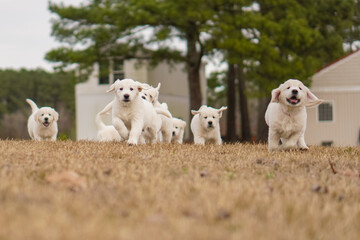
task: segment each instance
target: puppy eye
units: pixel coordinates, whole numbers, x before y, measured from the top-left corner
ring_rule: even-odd
[[[51,116],[51,114],[48,115]]]
[[[124,90],[122,89],[124,88],[119,88],[120,91]]]
[[[215,119],[215,116],[213,116],[213,119]]]
[[[300,90],[303,90],[301,89],[303,88],[299,87]]]
[[[177,129],[178,129],[178,127],[174,127]]]
[[[204,117],[204,119],[207,119],[207,117]]]
[[[290,87],[287,87],[287,89],[290,89]]]
[[[133,88],[130,88],[130,91],[133,91]]]
[[[147,96],[147,94],[143,94],[146,96]]]
[[[41,116],[44,116],[44,114],[41,114]]]

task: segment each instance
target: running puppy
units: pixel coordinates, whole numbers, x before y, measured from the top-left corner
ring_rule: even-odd
[[[32,139],[37,141],[46,140],[56,141],[58,131],[58,127],[57,123],[59,115],[53,108],[49,107],[44,107],[38,108],[35,102],[30,99],[26,99],[26,102],[31,106],[32,110],[32,114],[29,116],[27,125],[29,134]]]
[[[219,120],[222,116],[222,112],[228,108],[226,107],[222,107],[219,109],[217,109],[203,105],[198,111],[192,110],[191,111],[192,114],[195,115],[192,119],[191,124],[191,129],[194,136],[194,143],[197,144],[213,143],[221,145],[222,143],[220,132]]]
[[[159,115],[161,119],[161,126],[160,130],[159,141],[161,138],[161,141],[166,143],[170,143],[172,139],[172,131],[173,125],[172,116],[168,109],[168,107],[166,103],[159,104],[161,103],[158,100],[159,94],[159,90],[161,85],[160,82],[156,88],[150,86],[145,90],[143,90],[142,97],[144,99],[148,101],[152,104],[156,111],[162,111],[163,113]]]
[[[117,80],[112,84],[107,92],[114,92],[115,96],[112,102],[112,121],[113,125],[123,139],[127,140],[127,144],[134,145],[138,144],[139,138],[144,130],[148,133],[146,135],[147,137],[146,142],[155,143],[156,139],[157,129],[159,125],[157,113],[151,103],[142,99],[139,93],[143,90],[143,84],[142,84],[131,79],[125,79],[121,80]]]
[[[181,119],[175,118],[173,116],[172,121],[173,125],[172,126],[172,137],[171,142],[173,143],[177,143],[182,144],[183,142],[183,140],[184,130],[186,126],[186,122]]]
[[[289,79],[278,87],[272,91],[272,97],[265,114],[265,121],[269,127],[268,146],[269,150],[286,150],[293,149],[297,147],[303,150],[309,149],[305,142],[304,137],[306,126],[307,115],[306,111],[306,107],[316,106],[324,101],[319,99],[300,81],[295,79]]]
[[[102,120],[102,116],[108,113],[112,108],[112,103],[114,102],[110,102],[105,108],[96,115],[96,117],[95,121],[98,129],[97,138],[100,141],[121,141],[121,138],[118,132],[113,125],[105,125],[103,121]]]

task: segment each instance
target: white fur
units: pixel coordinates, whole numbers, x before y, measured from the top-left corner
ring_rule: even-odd
[[[166,103],[165,103],[160,104],[159,100],[158,102],[159,90],[161,85],[160,82],[156,88],[150,86],[145,90],[143,91],[142,96],[143,98],[152,103],[155,109],[159,115],[161,119],[161,123],[160,134],[158,138],[161,141],[166,143],[170,143],[172,138],[172,131],[173,125],[172,116],[168,109],[168,107]]]
[[[142,84],[131,79],[125,79],[121,80],[117,80],[110,88],[107,92],[115,92],[112,108],[112,121],[113,125],[123,139],[127,140],[127,144],[138,144],[138,142],[143,130],[148,132],[147,133],[148,142],[152,143],[156,143],[156,131],[158,123],[158,117],[156,112],[151,103],[143,100],[139,94],[143,88]]]
[[[222,107],[219,109],[217,109],[203,105],[198,111],[192,110],[191,113],[196,116],[192,117],[191,125],[191,129],[194,136],[194,144],[200,144],[211,143],[222,144],[220,132],[219,120],[222,116],[222,112],[228,108],[226,107]]]
[[[181,144],[183,143],[183,139],[184,131],[186,126],[186,122],[181,119],[176,118],[172,118],[172,124],[173,122],[172,129],[172,138],[171,142],[173,143],[177,143]]]
[[[105,108],[96,115],[96,117],[95,121],[98,129],[97,138],[100,141],[121,141],[121,138],[118,132],[113,125],[105,125],[103,121],[102,120],[102,116],[108,113],[112,108],[112,106],[113,102],[110,102]]]
[[[37,141],[46,140],[56,141],[58,131],[58,127],[57,123],[59,115],[53,108],[49,107],[44,107],[38,108],[35,102],[30,99],[26,99],[26,102],[30,105],[32,109],[32,113],[29,117],[27,126],[28,128],[28,132],[31,138],[32,139]]]
[[[268,146],[269,150],[289,150],[298,147],[303,150],[309,149],[305,142],[304,137],[306,126],[307,113],[306,112],[306,107],[315,106],[323,102],[323,100],[318,99],[301,81],[294,79],[289,79],[278,87],[272,91],[272,98],[270,104],[269,104],[265,114],[265,121],[269,127]]]

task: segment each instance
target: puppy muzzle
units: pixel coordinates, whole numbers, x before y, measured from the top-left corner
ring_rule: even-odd
[[[288,98],[286,99],[289,104],[294,105],[298,105],[296,104],[300,103],[300,99],[299,99],[294,95],[290,98]]]

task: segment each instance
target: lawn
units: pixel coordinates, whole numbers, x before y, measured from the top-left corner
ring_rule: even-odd
[[[0,239],[191,239],[327,239],[360,239],[360,180],[359,176],[360,148],[310,147],[310,151],[268,152],[266,145],[253,144],[233,144],[198,146],[187,144],[182,145],[168,144],[129,146],[123,143],[102,143],[79,141],[40,142],[0,140]]]

